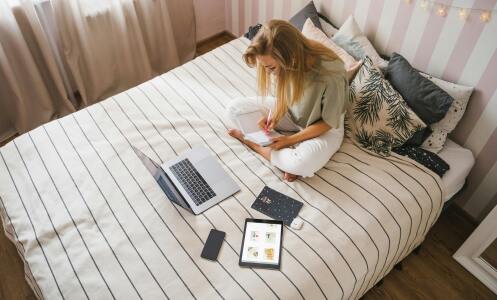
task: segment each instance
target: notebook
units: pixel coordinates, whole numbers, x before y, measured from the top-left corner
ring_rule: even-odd
[[[297,217],[298,214],[303,205],[303,203],[281,193],[270,188],[265,186],[254,202],[251,207],[268,216],[274,219],[283,221],[284,225],[290,226],[295,217]]]
[[[249,140],[262,146],[266,146],[272,143],[271,139],[278,136],[282,135],[273,130],[266,132],[258,127],[258,121],[265,116],[259,111],[255,111],[253,112],[244,113],[238,115],[236,120],[238,124],[238,128],[242,131],[246,140]]]

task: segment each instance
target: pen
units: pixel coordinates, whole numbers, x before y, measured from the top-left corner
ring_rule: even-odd
[[[267,129],[269,129],[269,125],[271,121],[271,108],[269,111],[268,117],[267,117],[265,126],[264,130],[266,133],[270,130]]]

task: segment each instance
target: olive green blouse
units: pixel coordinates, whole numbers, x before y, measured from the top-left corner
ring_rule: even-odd
[[[342,115],[345,113],[348,95],[348,83],[343,62],[339,59],[332,61],[319,59],[314,66],[312,70],[308,72],[303,94],[300,100],[294,105],[289,108],[290,115],[295,123],[303,128],[307,127],[318,121],[322,120],[333,128],[339,128]]]

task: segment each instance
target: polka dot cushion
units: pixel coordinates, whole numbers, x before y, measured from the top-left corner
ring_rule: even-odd
[[[445,143],[448,134],[453,131],[462,117],[466,109],[470,97],[474,89],[475,88],[452,83],[423,73],[419,73],[430,80],[449,94],[454,100],[444,118],[437,122],[429,125],[433,132],[431,134],[423,143],[421,147],[429,151],[436,153],[441,151]]]

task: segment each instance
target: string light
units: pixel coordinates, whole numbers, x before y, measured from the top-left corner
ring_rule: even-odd
[[[457,9],[459,18],[462,21],[467,21],[472,13],[473,12],[479,13],[479,18],[481,22],[486,23],[490,22],[492,16],[492,12],[497,11],[497,10],[491,10],[478,8],[474,8],[464,7],[452,5],[447,5],[439,1],[429,0],[421,0],[419,3],[420,8],[424,10],[429,10],[434,7],[436,7],[435,11],[439,17],[446,17],[450,9]],[[405,3],[410,4],[412,3],[412,0],[404,0]]]
[[[481,21],[486,23],[490,21],[491,17],[491,15],[490,11],[482,11],[480,15],[480,19]]]
[[[459,11],[459,16],[460,20],[464,21],[468,20],[469,16],[469,10],[465,8],[461,8]]]
[[[438,7],[437,14],[442,17],[446,17],[447,15],[447,7],[443,5],[441,5]]]

